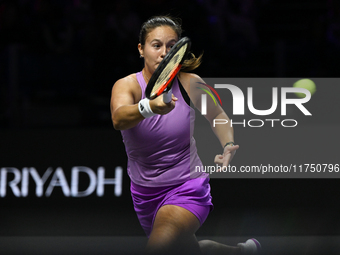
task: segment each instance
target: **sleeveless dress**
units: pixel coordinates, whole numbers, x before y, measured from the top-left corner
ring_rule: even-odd
[[[193,137],[194,130],[195,112],[185,100],[182,94],[184,89],[180,87],[179,80],[175,79],[172,89],[172,93],[178,98],[175,108],[169,113],[165,115],[157,115],[143,120],[134,127],[130,129],[121,131],[128,159],[127,171],[131,181],[131,193],[136,213],[145,232],[149,236],[151,232],[154,219],[159,208],[164,205],[169,204],[180,206],[192,212],[199,220],[202,225],[213,207],[211,200],[209,180],[208,174],[199,172],[195,172],[195,166],[202,166],[202,163],[197,153],[196,143]],[[146,84],[141,71],[135,75],[142,91],[142,99],[145,98],[145,92]]]

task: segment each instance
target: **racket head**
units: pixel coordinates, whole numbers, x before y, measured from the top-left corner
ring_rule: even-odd
[[[172,85],[172,81],[180,70],[184,61],[187,57],[190,50],[191,45],[191,41],[188,37],[184,37],[178,41],[171,49],[160,63],[151,77],[147,85],[145,93],[148,99],[153,99],[162,94],[170,90]]]

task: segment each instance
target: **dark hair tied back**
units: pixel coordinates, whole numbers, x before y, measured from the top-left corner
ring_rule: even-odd
[[[156,16],[152,17],[142,24],[142,25],[139,36],[139,41],[142,46],[142,48],[145,44],[147,35],[154,29],[161,26],[168,26],[172,28],[176,33],[179,39],[181,38],[181,35],[183,31],[181,25],[181,20],[167,15],[163,16]],[[202,58],[202,53],[197,59],[193,53],[192,52],[189,59],[185,61],[184,62],[181,71],[187,72],[195,69],[201,64]]]
[[[168,26],[172,28],[175,31],[179,38],[181,37],[182,31],[181,25],[181,21],[180,19],[176,19],[172,17],[168,16],[154,16],[142,24],[142,27],[140,31],[139,38],[139,42],[143,45],[145,44],[146,38],[149,33],[154,29],[161,26]]]

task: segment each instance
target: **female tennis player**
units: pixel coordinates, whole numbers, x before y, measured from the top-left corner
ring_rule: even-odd
[[[166,16],[157,16],[149,19],[142,26],[140,33],[138,48],[140,55],[144,60],[144,68],[140,72],[132,74],[117,81],[113,86],[111,100],[111,111],[114,128],[121,131],[128,158],[128,165],[127,170],[131,180],[131,193],[135,210],[141,225],[148,237],[146,248],[147,254],[256,254],[260,248],[260,244],[254,239],[250,239],[235,246],[229,246],[208,240],[197,241],[195,233],[206,219],[213,206],[210,193],[209,177],[204,173],[194,173],[193,167],[203,165],[197,154],[195,142],[193,137],[194,109],[190,107],[190,100],[200,110],[200,94],[189,89],[191,79],[204,83],[200,77],[189,72],[200,66],[201,56],[197,58],[193,56],[183,64],[182,69],[173,82],[172,87],[172,99],[170,103],[164,103],[162,95],[150,100],[145,97],[145,90],[150,78],[167,53],[180,38],[182,30],[180,24],[176,19]],[[227,125],[218,125],[213,129],[223,148],[223,155],[216,155],[215,162],[225,166],[229,164],[239,146],[234,144],[233,129]],[[213,107],[205,116],[211,124],[214,118],[229,119],[222,107]]]

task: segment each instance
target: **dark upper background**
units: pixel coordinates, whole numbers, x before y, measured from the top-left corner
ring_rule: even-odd
[[[273,0],[213,1],[194,0],[182,1],[82,0],[7,0],[0,3],[0,167],[35,167],[41,176],[48,167],[63,167],[67,176],[72,166],[84,165],[95,169],[103,164],[109,172],[116,166],[126,166],[126,157],[120,134],[112,129],[109,105],[111,89],[116,80],[131,73],[140,71],[144,65],[137,49],[139,30],[143,21],[156,14],[170,14],[181,17],[183,21],[184,34],[192,39],[192,51],[197,55],[204,51],[204,61],[197,71],[202,77],[337,77],[338,61],[340,54],[340,1]],[[211,180],[215,209],[199,233],[207,235],[338,235],[340,229],[337,204],[339,191],[338,178],[330,179],[255,179]],[[1,206],[1,235],[143,235],[132,206],[127,175],[124,170],[123,196],[118,198],[113,196],[110,188],[101,199],[94,195],[84,198],[65,198],[58,187],[50,198],[34,196],[35,183],[31,182],[31,194],[26,198],[16,198],[8,187],[8,196],[0,200]],[[338,126],[333,127],[338,109],[334,102],[338,102],[336,89],[322,93],[322,86],[318,86],[318,90],[308,108],[313,112],[313,124],[292,130],[245,129],[237,128],[236,136],[241,145],[240,152],[232,163],[239,164],[250,164],[255,160],[263,159],[263,163],[273,162],[278,165],[284,162],[297,163],[296,158],[304,161],[298,163],[338,163]],[[321,129],[314,123],[321,119],[326,125]],[[259,147],[264,148],[263,154]]]
[[[340,52],[340,0],[320,0],[316,1],[298,0],[291,1],[283,0],[208,1],[200,0],[179,1],[147,0],[143,1],[123,0],[110,1],[106,0],[9,0],[0,2],[0,129],[92,127],[112,127],[110,117],[109,104],[111,89],[116,80],[129,74],[141,70],[143,65],[137,49],[139,30],[143,21],[156,14],[169,14],[182,18],[184,34],[193,40],[192,51],[197,55],[204,51],[204,61],[197,71],[202,77],[337,77],[338,63]]]

